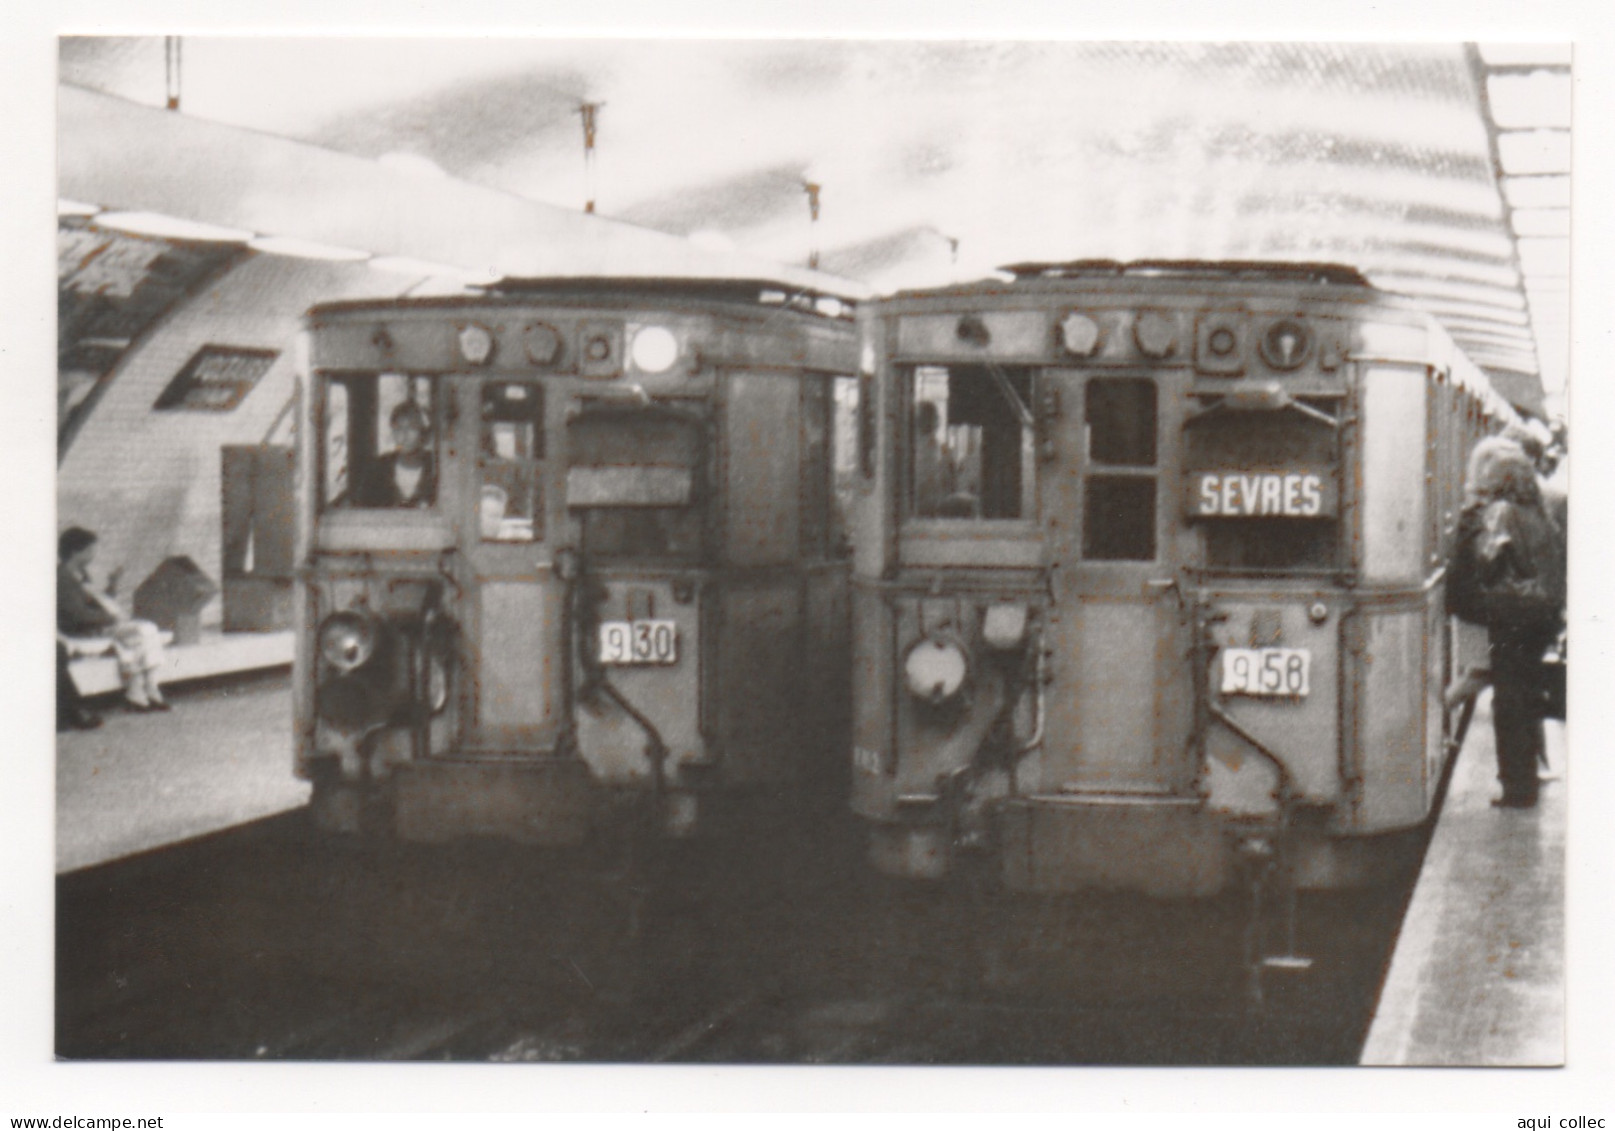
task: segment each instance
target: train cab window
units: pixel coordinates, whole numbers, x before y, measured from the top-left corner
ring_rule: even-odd
[[[488,382],[483,385],[480,398],[479,489],[476,501],[478,527],[483,541],[526,542],[542,539],[544,532],[544,484],[541,465],[544,457],[544,388],[539,385],[510,382]]]
[[[326,382],[324,408],[324,504],[331,509],[368,509],[427,508],[436,505],[438,473],[433,384],[431,378],[385,373],[331,376]]]
[[[1035,514],[1035,446],[1031,412],[1031,374],[1028,369],[973,365],[915,367],[910,376],[909,514],[917,519],[994,520],[1030,518]]]
[[[1083,555],[1088,560],[1151,561],[1156,555],[1157,388],[1154,379],[1130,377],[1096,377],[1088,379],[1084,399],[1084,447],[1086,453],[1083,536]]]
[[[701,558],[703,524],[697,491],[703,446],[701,425],[693,415],[674,407],[653,405],[648,407],[592,406],[568,423],[567,505],[581,515],[584,547],[590,556],[608,560],[693,563]]]
[[[1243,412],[1212,403],[1191,416],[1185,427],[1185,451],[1190,513],[1204,528],[1205,567],[1227,571],[1330,570],[1337,566],[1339,550],[1339,401],[1332,398],[1299,398],[1283,407]]]

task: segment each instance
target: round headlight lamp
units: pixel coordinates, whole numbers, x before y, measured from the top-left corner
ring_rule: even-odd
[[[376,642],[376,626],[371,618],[351,610],[331,614],[321,625],[318,636],[319,652],[322,658],[340,673],[347,674],[364,665],[374,654]]]
[[[679,350],[677,338],[669,328],[657,325],[640,327],[633,337],[630,353],[634,366],[641,372],[652,374],[662,373],[671,368],[677,359]]]
[[[916,698],[933,705],[939,705],[957,696],[963,687],[968,673],[967,657],[959,645],[950,640],[925,639],[914,645],[909,651],[904,662],[904,672],[908,691]]]

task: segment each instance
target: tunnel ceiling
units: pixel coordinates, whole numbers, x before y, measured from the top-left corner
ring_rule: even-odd
[[[436,172],[561,206],[578,207],[586,197],[580,103],[599,103],[594,191],[600,215],[687,237],[699,247],[801,264],[817,249],[822,267],[886,290],[978,277],[1005,263],[1086,258],[1218,258],[1340,261],[1358,268],[1380,287],[1419,299],[1518,404],[1540,406],[1539,372],[1550,391],[1562,385],[1567,335],[1569,52],[1437,45],[771,41],[317,41],[184,39],[180,74],[183,112],[347,152],[420,177]],[[63,81],[154,104],[166,93],[162,39],[79,39],[62,41]],[[807,183],[820,185],[821,220],[810,226]]]

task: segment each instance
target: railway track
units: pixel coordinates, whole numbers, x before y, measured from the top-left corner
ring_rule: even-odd
[[[853,854],[814,850],[767,861],[730,859],[721,845],[688,850],[665,862],[659,888],[562,876],[555,858],[492,844],[382,850],[320,839],[297,812],[58,880],[57,1054],[70,1059],[442,1060],[516,1062],[972,1064],[1353,1064],[1406,893],[1303,899],[1298,944],[1314,961],[1309,971],[1268,971],[1260,1009],[1249,998],[1242,962],[1243,904],[1237,897],[1188,906],[1117,898],[1079,902],[1000,898],[974,899],[872,879]]]

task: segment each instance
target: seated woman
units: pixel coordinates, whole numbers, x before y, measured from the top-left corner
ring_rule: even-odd
[[[89,572],[98,538],[92,532],[75,526],[64,531],[59,539],[57,603],[57,627],[59,634],[70,638],[109,637],[118,660],[126,700],[132,708],[142,711],[165,711],[170,709],[162,696],[157,675],[164,657],[158,628],[149,622],[130,618],[111,597],[94,589]]]

